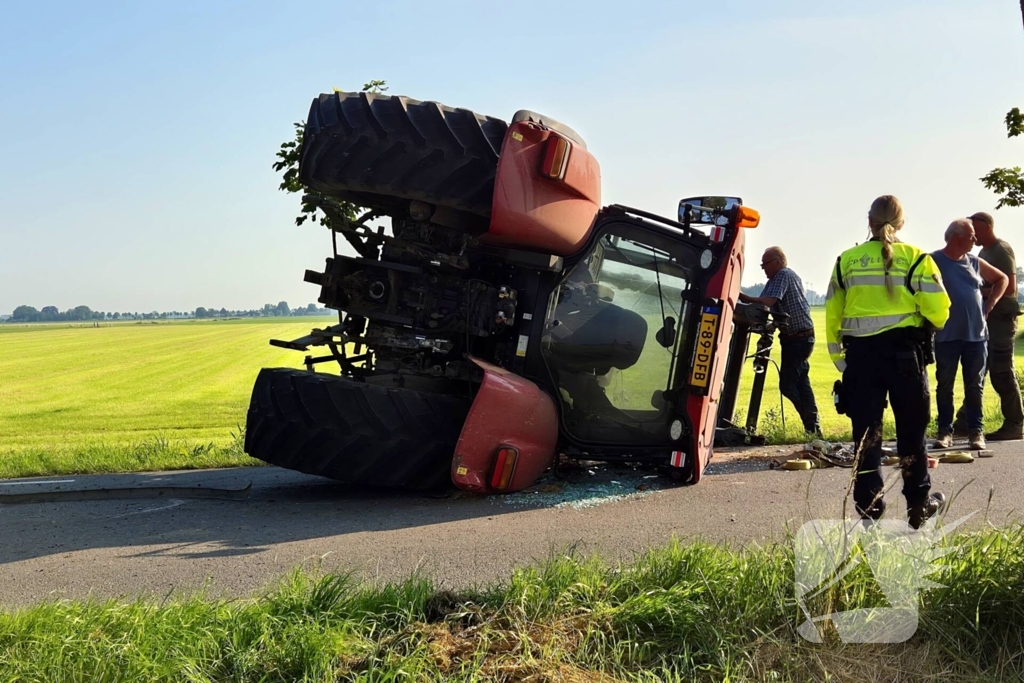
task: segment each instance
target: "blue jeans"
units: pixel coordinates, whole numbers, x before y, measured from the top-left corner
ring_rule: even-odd
[[[962,373],[965,395],[963,408],[969,431],[982,431],[983,427],[982,403],[985,375],[988,354],[986,341],[971,342],[956,340],[935,343],[936,371],[936,399],[938,411],[938,433],[953,433],[953,389],[958,365],[962,365]]]

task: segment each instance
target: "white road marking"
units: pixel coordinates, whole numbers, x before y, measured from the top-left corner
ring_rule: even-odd
[[[108,517],[108,519],[112,519],[147,513],[164,510],[179,506],[187,501],[180,499],[171,499],[167,504],[159,506]]]
[[[77,480],[71,479],[65,480],[52,480],[36,481],[14,482],[6,482],[0,481],[0,486],[34,485],[52,484],[71,483]]]

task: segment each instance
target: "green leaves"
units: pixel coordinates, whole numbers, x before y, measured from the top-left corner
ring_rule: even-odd
[[[980,179],[986,188],[1002,195],[996,206],[996,210],[1005,206],[1016,207],[1024,206],[1024,174],[1020,166],[1011,168],[998,168],[994,169]],[[1024,134],[1024,115],[1019,108],[1015,107],[1008,112],[1004,120],[1007,128],[1007,136],[1011,138]],[[1024,11],[1024,2],[1022,2],[1022,11]]]
[[[996,209],[1006,206],[1013,207],[1019,207],[1024,205],[1024,175],[1020,166],[1008,169],[1004,168],[994,169],[980,179],[987,188],[1003,195],[997,204]]]
[[[290,193],[301,193],[303,197],[299,214],[294,221],[297,226],[301,226],[308,220],[314,223],[319,223],[327,228],[331,228],[331,218],[318,211],[317,203],[328,200],[327,196],[309,187],[302,182],[299,171],[302,151],[305,122],[294,122],[295,134],[293,139],[283,142],[275,155],[277,159],[272,166],[275,171],[282,174],[282,180],[279,186],[279,190]],[[339,215],[348,220],[354,220],[359,207],[352,203],[333,200],[328,203],[338,210]],[[372,80],[363,85],[362,91],[380,94],[389,90],[384,80]],[[343,92],[337,88],[333,88],[333,92]]]
[[[1024,133],[1024,114],[1021,113],[1020,108],[1016,107],[1006,114],[1005,121],[1008,132],[1008,137],[1015,137]]]

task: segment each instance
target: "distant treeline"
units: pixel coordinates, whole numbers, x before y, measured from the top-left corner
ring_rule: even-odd
[[[241,310],[233,310],[199,307],[193,311],[110,312],[94,311],[89,306],[79,306],[60,312],[56,306],[46,306],[38,310],[34,307],[25,305],[18,306],[7,321],[12,323],[31,322],[66,322],[128,320],[153,320],[172,319],[245,318],[317,315],[332,313],[327,309],[313,303],[293,309],[284,300],[276,304],[265,304],[261,309]]]
[[[809,305],[816,306],[825,304],[826,298],[824,294],[820,294],[813,290],[805,289],[805,297]],[[760,283],[754,285],[741,287],[741,291],[746,294],[752,296],[759,296],[766,284]]]

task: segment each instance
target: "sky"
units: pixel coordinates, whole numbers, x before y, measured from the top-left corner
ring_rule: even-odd
[[[293,307],[316,301],[317,287],[301,282],[305,268],[320,269],[330,249],[329,234],[318,225],[294,226],[298,198],[278,191],[273,155],[321,91],[358,89],[371,78],[388,80],[389,92],[509,119],[519,108],[540,111],[577,129],[601,165],[604,204],[621,203],[673,217],[680,198],[708,194],[739,196],[763,215],[761,225],[749,233],[746,285],[764,280],[757,266],[762,248],[780,245],[807,287],[823,292],[836,255],[866,236],[866,211],[876,195],[895,194],[903,201],[907,222],[900,237],[923,248],[940,248],[945,227],[952,219],[994,207],[996,199],[977,179],[993,167],[1024,165],[1024,139],[1006,139],[1003,117],[1010,108],[1024,105],[1024,33],[1018,0],[834,0],[502,3],[486,2],[178,2],[7,2],[0,28],[0,314],[21,304],[114,311],[191,310],[199,306],[245,310],[286,299]],[[1024,208],[995,211],[997,234],[1024,251]]]

